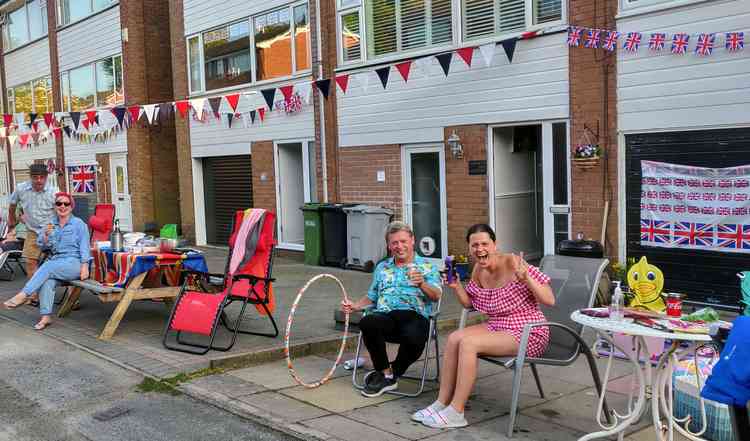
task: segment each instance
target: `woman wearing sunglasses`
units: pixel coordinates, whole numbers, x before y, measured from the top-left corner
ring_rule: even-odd
[[[55,195],[55,216],[52,223],[48,225],[46,231],[38,237],[38,244],[44,250],[48,251],[52,254],[39,268],[18,294],[4,303],[5,307],[11,309],[29,303],[31,294],[39,293],[41,320],[33,327],[38,330],[42,330],[50,324],[56,288],[61,281],[68,281],[78,279],[87,279],[89,275],[89,263],[91,259],[88,228],[82,220],[72,215],[74,201],[70,194],[61,192]]]

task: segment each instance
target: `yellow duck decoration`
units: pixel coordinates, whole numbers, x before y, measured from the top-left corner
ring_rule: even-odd
[[[631,267],[627,274],[628,287],[635,294],[629,306],[634,308],[639,307],[655,312],[664,313],[667,308],[661,296],[661,292],[664,284],[664,279],[662,271],[654,265],[649,264],[645,256],[640,261]]]

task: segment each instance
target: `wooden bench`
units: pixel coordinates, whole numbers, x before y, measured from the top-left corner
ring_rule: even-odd
[[[116,302],[122,299],[123,288],[113,287],[104,285],[92,279],[76,280],[67,282],[68,289],[65,296],[63,303],[58,313],[58,317],[64,317],[70,313],[74,304],[78,299],[82,290],[87,290],[98,296],[102,302]]]

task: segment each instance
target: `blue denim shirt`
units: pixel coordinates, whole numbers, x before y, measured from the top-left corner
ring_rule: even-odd
[[[368,292],[368,297],[375,305],[375,312],[389,312],[393,310],[412,310],[428,318],[432,311],[432,301],[417,287],[412,285],[408,277],[408,265],[397,266],[393,258],[389,258],[378,265],[374,271],[373,280]],[[413,262],[418,270],[422,272],[425,283],[441,289],[440,275],[437,266],[415,254]]]
[[[76,258],[82,263],[86,263],[92,260],[89,242],[89,236],[88,227],[81,219],[71,215],[70,219],[64,226],[60,226],[59,219],[56,215],[52,221],[54,228],[46,244],[44,240],[46,233],[39,236],[37,242],[44,249],[52,250],[53,258]]]

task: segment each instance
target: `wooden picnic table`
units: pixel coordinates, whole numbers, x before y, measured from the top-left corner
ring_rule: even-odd
[[[76,280],[71,282],[62,305],[58,313],[58,317],[65,317],[70,313],[83,290],[88,290],[95,294],[102,303],[118,303],[98,338],[102,340],[111,339],[132,302],[136,300],[150,300],[161,299],[170,312],[174,300],[179,294],[180,271],[184,268],[199,271],[207,272],[205,260],[201,254],[184,255],[155,253],[148,254],[117,253],[104,249],[102,250],[92,250],[94,261],[92,278],[87,280]],[[166,286],[162,285],[162,278],[167,282]]]

